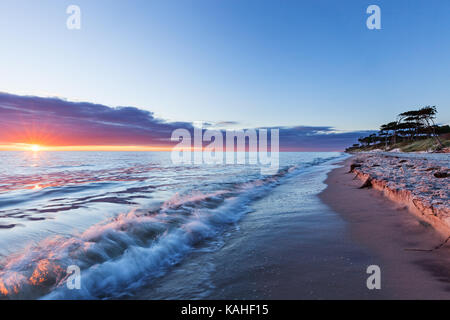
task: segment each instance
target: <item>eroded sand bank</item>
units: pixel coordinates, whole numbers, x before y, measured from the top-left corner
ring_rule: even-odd
[[[343,166],[332,171],[326,181],[328,188],[319,196],[323,201],[343,217],[347,222],[353,239],[362,244],[377,257],[373,263],[381,266],[382,278],[382,290],[389,292],[389,296],[399,299],[450,299],[450,243],[445,243],[446,237],[443,232],[439,232],[419,214],[412,214],[409,206],[398,201],[393,201],[384,195],[385,193],[374,188],[360,188],[364,181],[358,179],[355,173],[349,173],[350,165],[357,160],[353,157],[344,162]]]
[[[449,161],[450,157],[446,160],[441,160],[422,158],[407,158],[382,154],[360,154],[354,157],[351,167],[351,171],[355,173],[357,178],[363,182],[363,186],[371,187],[382,192],[388,198],[402,205],[406,205],[411,212],[417,215],[430,224],[439,232],[446,236],[450,236],[450,191],[449,184],[450,178]]]

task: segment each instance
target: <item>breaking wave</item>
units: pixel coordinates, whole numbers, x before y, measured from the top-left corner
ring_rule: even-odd
[[[135,210],[92,226],[82,233],[73,235],[69,238],[60,236],[48,238],[35,245],[28,247],[20,253],[5,258],[0,264],[0,297],[18,299],[42,298],[47,299],[105,299],[126,297],[136,289],[163,275],[168,270],[178,263],[202,241],[219,236],[227,225],[235,223],[250,210],[249,203],[263,196],[272,188],[281,183],[286,176],[299,171],[296,166],[290,166],[271,176],[242,183],[224,184],[219,189],[208,192],[193,192],[183,195],[177,194],[154,211],[146,212]],[[81,290],[69,290],[66,286],[67,275],[66,270],[69,265],[77,265],[81,270]],[[330,159],[320,159],[309,163],[310,167]]]

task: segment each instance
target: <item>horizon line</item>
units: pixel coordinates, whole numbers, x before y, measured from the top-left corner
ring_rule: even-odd
[[[89,152],[170,152],[176,150],[176,146],[138,146],[134,145],[130,146],[125,145],[96,145],[74,146],[50,146],[35,144],[24,144],[21,143],[17,144],[8,144],[0,145],[0,151],[15,151],[39,153],[40,152],[68,152],[72,151]],[[342,152],[345,150],[324,150],[324,148],[286,148],[284,149],[280,149],[279,152]],[[204,147],[202,150],[191,147],[191,152],[197,152],[204,151]],[[250,152],[247,150],[241,151],[237,150],[231,152]],[[223,154],[230,151],[224,150],[223,149]]]

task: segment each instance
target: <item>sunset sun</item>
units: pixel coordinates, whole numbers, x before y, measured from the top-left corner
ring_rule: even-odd
[[[39,145],[32,145],[31,147],[31,151],[35,152],[39,152],[41,149]]]

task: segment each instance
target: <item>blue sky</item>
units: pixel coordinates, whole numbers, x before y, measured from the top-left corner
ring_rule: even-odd
[[[438,105],[440,123],[450,123],[450,0],[415,1],[411,0],[381,1],[306,1],[208,0],[112,1],[102,0],[40,1],[2,0],[0,4],[0,36],[2,40],[0,66],[0,91],[23,95],[56,96],[76,101],[86,101],[113,106],[132,106],[151,111],[158,117],[172,121],[237,121],[244,127],[277,126],[330,126],[340,130],[377,129],[381,123],[390,121],[400,112],[423,105]],[[82,30],[72,31],[66,29],[66,7],[72,3],[80,6],[82,14]],[[372,3],[381,7],[382,30],[367,30],[365,10]]]

